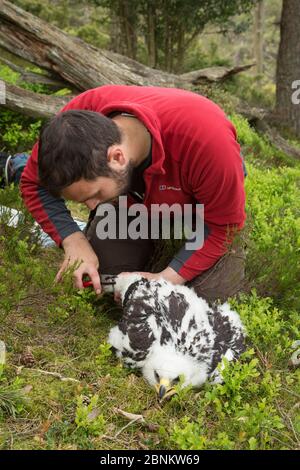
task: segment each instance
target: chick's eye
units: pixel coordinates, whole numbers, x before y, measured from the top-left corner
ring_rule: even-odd
[[[172,382],[173,382],[173,385],[175,385],[179,383],[180,379],[179,375],[177,378],[176,376],[175,380],[174,378]]]
[[[157,382],[159,382],[160,381],[160,377],[158,373],[155,371],[154,370],[154,375]]]

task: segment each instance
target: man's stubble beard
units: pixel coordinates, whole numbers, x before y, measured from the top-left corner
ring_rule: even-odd
[[[134,167],[134,166],[129,160],[127,167],[123,170],[120,172],[113,171],[112,176],[116,183],[117,183],[118,197],[123,195],[127,195],[129,191],[131,186]]]

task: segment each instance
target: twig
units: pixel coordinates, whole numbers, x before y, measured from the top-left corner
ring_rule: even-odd
[[[113,408],[113,411],[117,413],[118,414],[122,415],[124,417],[128,420],[132,421],[136,421],[140,420],[143,423],[145,423],[145,419],[144,419],[143,415],[140,415],[129,413],[118,408]]]
[[[27,368],[26,370],[33,371],[43,374],[52,376],[61,380],[62,381],[70,381],[78,383],[80,383],[80,381],[74,378],[66,377],[62,376],[60,373],[47,371],[40,369]]]
[[[277,410],[285,422],[286,425],[289,430],[292,431],[293,435],[294,435],[295,441],[293,441],[291,437],[285,436],[286,437],[287,437],[294,442],[297,442],[295,443],[299,444],[299,438],[295,429],[292,421],[289,415],[282,410],[277,400],[275,400],[277,408]]]
[[[293,406],[292,406],[290,410],[287,414],[287,416],[291,416],[292,413],[298,408],[300,408],[300,402],[295,403]]]
[[[266,370],[270,368],[267,360],[263,355],[259,348],[257,346],[255,347],[256,351],[257,355],[258,355],[260,360],[264,367],[266,369],[264,370],[262,366],[259,364],[260,369],[262,373],[265,373],[265,371]]]
[[[145,426],[151,432],[157,431],[156,430],[160,427],[156,424],[146,422],[145,418],[141,415],[129,413],[118,408],[113,408],[113,411],[129,420],[131,422],[128,424],[132,424],[135,422],[139,422]]]
[[[140,421],[140,418],[138,414],[136,418],[132,420],[123,427],[115,434],[114,439],[115,439],[127,428],[131,425],[135,423],[136,422]]]
[[[278,429],[270,428],[270,430],[271,432],[276,434],[288,440],[289,440],[294,446],[295,442],[289,435],[277,430]],[[289,444],[285,443],[287,444],[285,445],[291,445]],[[274,437],[273,434],[272,437]]]
[[[277,437],[273,435],[272,438],[278,442],[282,444],[286,447],[288,447],[289,450],[291,450],[294,448],[292,447],[288,444],[284,442],[280,439]],[[272,431],[274,431],[274,429],[269,429]]]
[[[287,388],[283,387],[281,387],[281,390],[283,390],[298,398],[299,399],[300,399],[300,395],[293,391]]]
[[[290,425],[290,427],[292,431],[296,441],[299,446],[300,440],[299,442],[299,438],[292,421],[290,417],[291,416],[286,415],[286,417]]]

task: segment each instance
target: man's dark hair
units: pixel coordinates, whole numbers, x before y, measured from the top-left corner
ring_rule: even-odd
[[[64,188],[81,179],[92,180],[100,176],[111,176],[112,174],[107,162],[107,151],[110,146],[121,142],[121,132],[113,120],[97,112],[82,110],[71,110],[59,113],[45,124],[40,133],[38,155],[38,168],[40,184],[48,190],[54,197],[59,197]]]

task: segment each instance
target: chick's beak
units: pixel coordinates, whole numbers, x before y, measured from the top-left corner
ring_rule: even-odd
[[[171,384],[169,380],[164,378],[161,378],[159,383],[155,385],[155,388],[158,395],[160,401],[162,401],[166,399],[171,398],[176,392],[174,388]]]

